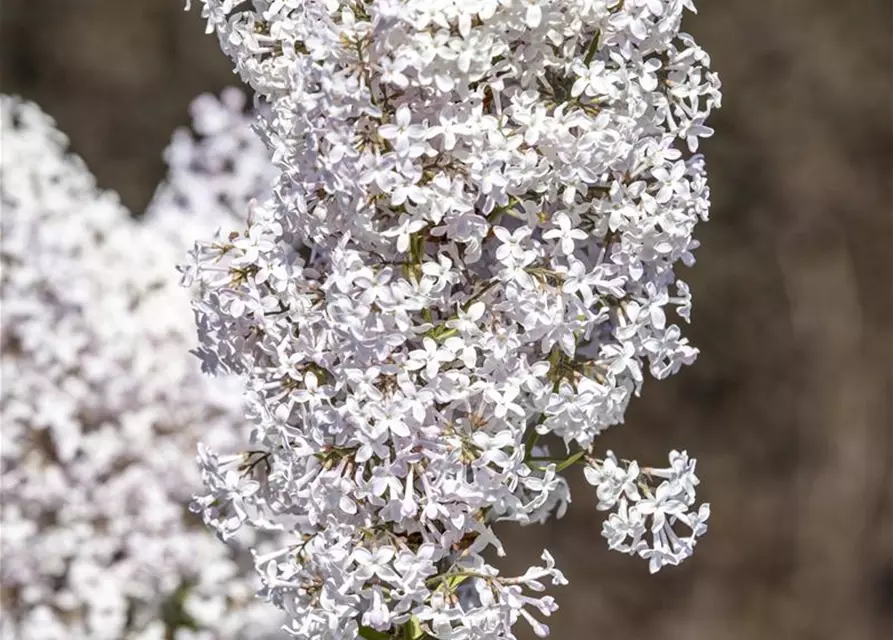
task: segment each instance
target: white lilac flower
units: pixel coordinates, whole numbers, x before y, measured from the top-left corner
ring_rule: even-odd
[[[81,159],[67,152],[68,140],[36,105],[4,95],[0,98],[3,150],[0,174],[3,209],[0,259],[2,379],[0,405],[2,468],[1,637],[25,640],[144,640],[176,637],[232,639],[270,637],[280,622],[254,595],[258,585],[239,566],[252,560],[245,547],[258,538],[252,530],[242,539],[242,550],[221,545],[188,510],[189,500],[201,481],[192,461],[199,437],[215,449],[235,449],[244,433],[239,380],[202,376],[197,363],[182,356],[195,340],[187,292],[180,287],[173,266],[186,245],[176,227],[204,235],[228,218],[217,210],[194,220],[190,208],[168,209],[138,223],[112,193],[100,190]],[[250,134],[246,120],[235,125],[237,132],[205,129],[201,118],[196,126],[205,137],[198,148],[187,148],[181,133],[174,139],[171,155],[171,181],[191,192],[215,190],[214,180],[230,181],[214,164],[230,155],[230,146]],[[189,155],[206,168],[185,184]],[[221,111],[207,96],[196,105],[197,111]],[[243,210],[249,194],[231,192],[238,208]],[[262,147],[255,147],[255,164],[267,156]],[[241,170],[240,180],[252,181],[249,170]]]
[[[586,463],[601,508],[613,510],[603,530],[611,547],[644,556],[654,571],[688,556],[710,510],[693,510],[694,467],[677,455],[666,472],[595,457],[592,441],[606,428],[622,422],[627,404],[641,390],[645,371],[664,378],[697,356],[674,320],[689,318],[690,296],[676,269],[693,263],[694,227],[709,211],[709,192],[698,140],[713,133],[704,123],[722,97],[707,54],[678,29],[690,0],[381,0],[201,1],[203,15],[240,74],[266,106],[259,125],[278,174],[274,185],[256,201],[244,233],[200,243],[183,268],[185,282],[198,282],[195,307],[201,342],[198,354],[213,371],[244,373],[253,431],[250,447],[265,456],[251,476],[261,487],[235,504],[221,469],[202,463],[207,491],[194,505],[223,537],[260,523],[280,523],[292,536],[290,551],[257,566],[267,598],[288,612],[292,637],[350,640],[386,629],[450,638],[512,639],[514,623],[524,617],[543,635],[542,618],[556,607],[534,576],[504,577],[480,555],[489,545],[500,547],[492,521],[541,522],[570,498],[561,472],[575,462]],[[555,458],[536,440],[543,435],[558,436],[568,452]],[[427,578],[409,580],[401,567],[416,556]],[[673,529],[679,522],[693,528],[688,537]],[[548,564],[557,585],[564,579]]]
[[[709,516],[709,504],[702,504],[696,511],[692,511],[695,503],[695,486],[700,482],[694,472],[695,462],[684,452],[672,451],[669,455],[670,467],[661,469],[647,468],[640,470],[636,462],[620,465],[610,450],[603,461],[591,460],[584,470],[587,481],[597,487],[600,509],[611,509],[615,503],[620,504],[618,511],[610,516],[603,530],[611,548],[648,559],[651,572],[655,572],[667,564],[675,565],[692,554],[697,538],[706,532],[706,522]],[[690,530],[688,535],[681,538],[674,527],[679,522]],[[652,533],[653,544],[650,546],[642,540],[647,530]],[[663,479],[655,488],[651,481],[656,478]]]

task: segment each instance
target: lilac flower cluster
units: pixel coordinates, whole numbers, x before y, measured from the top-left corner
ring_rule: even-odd
[[[188,176],[171,162],[169,179],[143,221],[135,221],[113,193],[100,190],[81,159],[67,152],[68,140],[36,105],[4,95],[0,97],[2,224],[0,259],[2,382],[0,389],[0,461],[2,465],[0,562],[0,637],[11,640],[193,640],[269,638],[282,621],[254,596],[258,587],[247,548],[259,543],[249,530],[233,549],[220,544],[187,509],[191,496],[201,485],[193,454],[199,437],[213,447],[238,448],[245,432],[239,380],[204,376],[185,352],[195,340],[188,293],[179,286],[174,266],[185,250],[184,233],[206,234],[229,220],[219,210],[195,217],[166,194]],[[249,118],[207,95],[195,104],[197,126],[214,114],[229,113],[228,123],[200,141],[180,132],[173,146],[179,158],[210,159],[212,149],[250,136]],[[269,167],[264,146],[256,139],[244,153],[242,178],[249,179],[250,167]],[[230,179],[215,168],[190,183],[190,192],[205,192]],[[240,211],[256,189],[231,192]]]
[[[679,26],[688,0],[200,0],[208,26],[265,109],[258,123],[277,171],[274,186],[251,206],[247,229],[198,244],[182,267],[184,282],[200,291],[194,302],[205,369],[245,376],[252,431],[250,450],[224,458],[204,446],[199,457],[207,490],[193,505],[224,540],[247,528],[281,534],[282,548],[254,555],[266,597],[288,614],[290,635],[303,639],[434,638],[460,640],[514,639],[516,622],[524,618],[541,637],[549,633],[541,619],[557,609],[544,584],[567,582],[549,554],[522,576],[505,577],[481,555],[490,545],[503,552],[491,524],[501,519],[526,524],[564,513],[570,494],[560,471],[580,462],[609,516],[603,531],[611,548],[648,559],[652,572],[688,557],[705,527],[709,506],[696,507],[694,460],[672,451],[667,469],[654,469],[594,454],[594,438],[622,419],[647,370],[657,379],[670,376],[698,355],[675,322],[689,320],[692,296],[675,269],[694,262],[694,226],[709,215],[709,191],[698,140],[713,133],[704,122],[722,98],[707,55]],[[563,442],[565,454],[551,455],[541,437]]]

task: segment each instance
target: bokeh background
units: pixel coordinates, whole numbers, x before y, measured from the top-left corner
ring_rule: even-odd
[[[893,183],[893,8],[890,0],[703,0],[684,26],[710,53],[724,83],[724,108],[711,120],[717,134],[704,144],[713,192],[712,222],[699,227],[698,264],[686,274],[696,298],[690,336],[703,352],[697,363],[668,381],[649,383],[628,414],[626,425],[609,431],[600,442],[628,456],[658,462],[670,448],[686,448],[698,458],[703,494],[712,504],[711,530],[689,562],[651,577],[644,562],[609,552],[599,535],[601,518],[577,476],[576,501],[563,521],[507,534],[514,568],[547,546],[565,569],[572,585],[555,594],[562,607],[551,623],[556,640],[591,638],[872,640],[893,637]],[[187,106],[195,95],[237,83],[214,38],[205,36],[197,13],[183,14],[180,0],[4,0],[0,5],[0,90],[31,98],[57,119],[104,188],[115,189],[135,212],[143,209],[163,173],[161,154],[174,127],[187,123]]]

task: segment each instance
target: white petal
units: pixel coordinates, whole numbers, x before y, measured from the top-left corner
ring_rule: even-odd
[[[542,20],[542,8],[537,4],[531,4],[528,8],[526,14],[525,21],[529,29],[536,29],[540,24]]]

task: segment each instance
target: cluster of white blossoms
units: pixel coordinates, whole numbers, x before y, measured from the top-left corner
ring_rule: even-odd
[[[219,99],[209,94],[200,95],[190,106],[191,128],[181,128],[175,131],[164,156],[168,171],[164,181],[158,188],[145,214],[154,227],[164,229],[181,244],[188,247],[194,240],[218,229],[225,233],[244,228],[247,203],[254,197],[267,191],[276,176],[267,148],[254,130],[255,112],[246,113],[246,95],[242,90],[231,87],[223,90]]]
[[[674,450],[665,469],[647,467],[594,452],[595,437],[622,418],[647,369],[656,379],[670,376],[697,356],[675,321],[690,319],[691,292],[676,274],[677,264],[693,264],[694,226],[708,217],[709,193],[699,139],[713,133],[704,123],[722,97],[707,54],[679,29],[686,0],[201,0],[204,18],[266,110],[259,125],[278,173],[274,187],[250,206],[247,229],[197,244],[182,267],[184,283],[195,286],[201,358],[208,371],[245,375],[253,431],[249,451],[224,457],[203,446],[199,457],[207,490],[193,505],[224,540],[245,529],[282,532],[286,545],[254,556],[266,598],[288,613],[290,636],[310,640],[421,638],[468,640],[512,639],[522,617],[543,637],[549,630],[542,620],[557,608],[544,583],[565,584],[548,551],[525,575],[505,577],[482,556],[487,547],[503,550],[490,525],[497,521],[538,522],[563,513],[570,498],[562,470],[581,463],[603,509],[612,511],[602,530],[612,548],[649,559],[652,572],[687,558],[706,528],[709,506],[696,506],[694,460]],[[565,454],[550,454],[541,437],[564,443]]]
[[[0,97],[2,222],[0,261],[2,384],[0,391],[2,483],[2,537],[0,541],[0,636],[5,640],[207,640],[272,637],[282,623],[256,595],[258,584],[248,550],[224,547],[187,508],[192,495],[202,484],[193,456],[198,438],[223,448],[238,447],[245,434],[240,380],[205,376],[186,352],[195,341],[188,293],[179,286],[175,265],[192,239],[182,235],[183,227],[207,234],[227,219],[200,218],[181,208],[179,221],[168,192],[187,177],[175,161],[148,219],[135,222],[113,193],[100,191],[81,159],[66,152],[68,140],[36,105],[5,95]],[[200,141],[179,133],[171,150],[183,161],[210,162],[209,145],[244,138],[250,126],[239,110],[229,109],[229,128],[220,127]],[[205,96],[196,105],[196,126],[228,108]],[[219,188],[213,170],[193,185],[197,192]],[[258,140],[251,149],[257,166],[269,166],[266,152]],[[232,191],[242,209],[253,193]],[[254,544],[249,534],[242,544]]]

